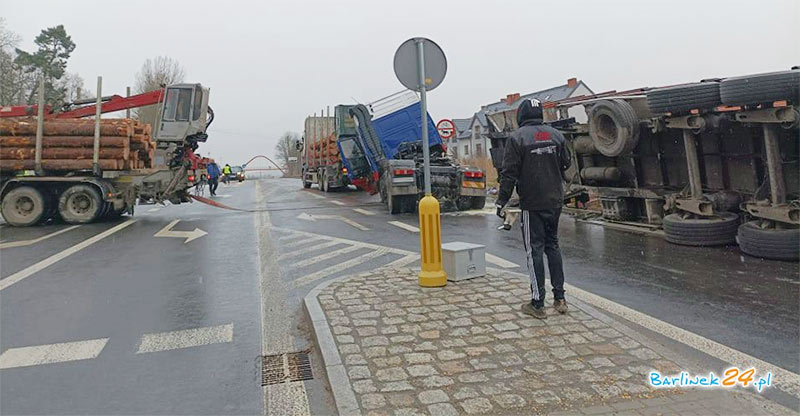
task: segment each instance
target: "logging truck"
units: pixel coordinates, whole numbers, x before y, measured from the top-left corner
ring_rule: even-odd
[[[56,216],[71,224],[88,223],[102,218],[117,217],[124,213],[133,214],[136,203],[190,202],[189,190],[197,179],[194,174],[204,162],[195,152],[199,144],[207,139],[206,130],[213,120],[213,112],[208,105],[209,89],[197,84],[174,84],[158,90],[128,97],[117,96],[99,97],[94,103],[76,102],[58,112],[41,104],[0,107],[0,212],[7,224],[14,226],[28,226],[43,223]],[[127,119],[101,119],[100,114],[159,104],[158,118],[154,126]]]

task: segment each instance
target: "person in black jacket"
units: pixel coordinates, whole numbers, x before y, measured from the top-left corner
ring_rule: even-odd
[[[571,161],[563,135],[555,129],[543,124],[543,113],[538,101],[525,100],[520,104],[517,114],[518,128],[506,142],[497,207],[497,215],[503,217],[503,207],[508,203],[515,186],[520,197],[521,225],[531,283],[532,301],[522,305],[522,311],[539,319],[547,319],[544,309],[545,289],[545,273],[543,253],[547,256],[551,282],[553,287],[554,307],[559,313],[566,313],[567,305],[564,296],[564,274],[557,233],[564,193],[562,181],[562,172],[570,167]]]

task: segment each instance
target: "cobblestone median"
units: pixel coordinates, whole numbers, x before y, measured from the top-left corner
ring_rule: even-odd
[[[635,400],[637,407],[647,408],[640,403],[679,403],[672,397],[684,393],[673,389],[653,389],[648,386],[646,375],[655,368],[665,375],[681,371],[678,365],[571,304],[567,315],[556,314],[548,304],[548,320],[539,320],[520,313],[519,308],[529,297],[528,285],[516,279],[494,274],[433,289],[419,288],[415,272],[409,269],[384,269],[334,282],[320,292],[318,296],[360,408],[364,414],[386,415],[426,414],[439,415],[472,414],[536,414],[583,409],[602,409],[603,405]],[[610,412],[621,411],[616,407],[609,406]]]

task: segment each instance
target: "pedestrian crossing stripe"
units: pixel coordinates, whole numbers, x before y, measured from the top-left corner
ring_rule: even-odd
[[[95,339],[10,348],[0,353],[0,370],[38,366],[47,364],[64,363],[76,361],[90,360],[99,357],[110,338],[99,338]],[[146,334],[141,337],[136,354],[183,349],[221,343],[229,343],[233,341],[234,328],[233,323],[215,326],[194,328],[167,332]]]
[[[100,338],[97,339],[32,346],[13,348],[7,350],[0,354],[0,369],[6,369],[35,366],[39,365],[91,359],[95,358],[101,353],[110,338]]]
[[[233,337],[233,324],[227,324],[218,326],[197,328],[158,333],[146,334],[142,337],[136,354],[173,350],[220,343],[228,343],[232,341]]]

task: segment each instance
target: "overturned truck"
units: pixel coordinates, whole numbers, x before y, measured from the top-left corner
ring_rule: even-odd
[[[584,208],[576,200],[599,201],[604,218],[610,221],[631,222],[663,227],[666,240],[675,244],[699,246],[737,244],[744,253],[758,257],[797,261],[800,247],[800,172],[798,168],[800,151],[800,69],[795,67],[787,71],[717,79],[659,88],[643,88],[620,92],[614,91],[545,103],[545,121],[555,124],[567,137],[573,160],[572,167],[564,174],[568,196],[583,195],[567,201]],[[512,112],[489,114],[494,163],[499,168],[505,138],[516,126]],[[575,122],[574,115],[587,121]]]

